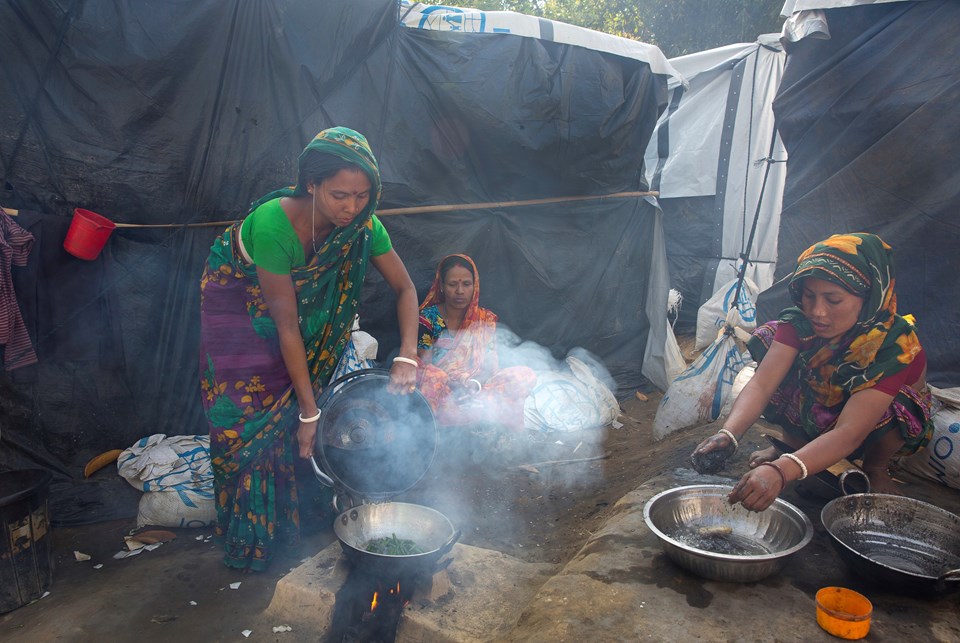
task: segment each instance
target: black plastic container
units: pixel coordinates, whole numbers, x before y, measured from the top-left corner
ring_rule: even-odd
[[[11,611],[41,597],[52,583],[52,573],[50,525],[48,506],[48,490],[52,475],[49,471],[34,469],[0,472],[0,522],[3,532],[0,536],[0,614]]]

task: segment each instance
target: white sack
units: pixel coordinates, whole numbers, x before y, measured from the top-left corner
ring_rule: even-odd
[[[351,331],[351,336],[329,381],[332,382],[350,373],[365,369],[375,368],[378,349],[378,341],[370,334],[360,330],[359,315],[355,315]]]
[[[900,468],[924,478],[935,481],[955,489],[960,489],[960,409],[950,406],[944,405],[933,414],[934,432],[926,448],[912,455],[901,458],[898,463]]]
[[[148,525],[170,527],[207,527],[216,520],[213,481],[209,447],[209,435],[167,436],[163,434],[156,434],[140,439],[118,457],[118,471],[132,486],[145,492],[140,500],[137,521],[138,528]]]
[[[133,445],[121,453],[117,461],[118,473],[133,486],[142,491],[150,491],[168,489],[186,486],[198,488],[205,487],[212,488],[213,480],[209,450],[209,435],[194,435],[168,436],[164,434],[155,434],[140,439]]]
[[[960,387],[947,388],[943,389],[928,385],[928,387],[931,391],[933,396],[945,404],[952,407],[960,409]]]
[[[541,432],[565,432],[585,430],[606,426],[615,420],[620,410],[618,402],[610,389],[599,380],[585,363],[569,355],[565,361],[571,372],[537,371],[537,383],[530,395],[526,398],[524,410],[525,428]]]
[[[674,332],[674,324],[679,315],[682,304],[682,294],[678,291],[672,288],[668,294],[668,307],[667,311],[668,319],[673,318],[667,329],[667,335],[665,343],[664,358],[668,386],[686,369],[687,363],[681,351]]]
[[[659,440],[677,430],[709,423],[717,419],[732,388],[736,376],[745,363],[732,334],[723,333],[679,376],[671,384],[661,400],[654,422],[654,439]]]
[[[367,360],[371,361],[376,360],[378,349],[378,341],[371,335],[364,331],[358,330],[352,333],[351,338],[358,356],[361,360]]]
[[[737,279],[730,280],[722,287],[705,303],[698,309],[695,349],[699,350],[709,345],[717,336],[718,331],[724,326],[731,311],[735,310],[739,315],[739,319],[734,320],[734,325],[746,331],[753,331],[756,327],[756,308],[754,303],[758,294],[758,286],[748,278],[744,278],[738,301],[739,305],[735,308],[730,305],[736,292]]]
[[[348,374],[364,369],[374,368],[376,364],[374,359],[367,357],[371,351],[371,340],[372,342],[372,353],[375,359],[377,348],[377,341],[368,334],[362,331],[357,331],[352,334],[331,377],[330,382],[335,381]]]
[[[142,496],[138,507],[137,527],[154,526],[185,528],[199,528],[211,526],[216,520],[216,511],[212,486],[209,490],[178,489],[146,492]]]

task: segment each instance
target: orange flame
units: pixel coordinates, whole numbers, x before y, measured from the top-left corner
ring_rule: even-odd
[[[373,597],[371,603],[370,611],[372,612],[375,611],[378,604],[378,592],[374,592]]]

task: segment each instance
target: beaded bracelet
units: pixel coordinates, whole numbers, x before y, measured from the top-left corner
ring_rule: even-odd
[[[803,480],[808,476],[808,471],[806,466],[799,457],[794,454],[790,453],[783,453],[781,457],[787,458],[797,464],[801,470],[801,475],[797,480]]]
[[[739,446],[738,441],[734,434],[730,431],[725,428],[722,428],[718,430],[717,434],[722,434],[728,437],[733,443],[735,452]]]
[[[775,469],[779,475],[781,482],[781,491],[785,488],[787,483],[785,474],[779,465],[772,461],[768,461],[760,464],[759,466],[769,466]]]
[[[319,420],[321,416],[321,410],[318,409],[315,415],[307,418],[303,418],[302,412],[298,414],[298,418],[301,423],[311,423]]]

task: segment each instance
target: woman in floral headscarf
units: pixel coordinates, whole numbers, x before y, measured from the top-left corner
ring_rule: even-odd
[[[415,390],[417,302],[415,289],[383,226],[374,214],[380,197],[381,182],[377,163],[365,138],[354,130],[338,127],[321,131],[298,157],[298,185],[270,193],[255,202],[244,220],[231,226],[214,242],[201,281],[201,395],[210,430],[217,513],[216,535],[224,541],[226,566],[248,570],[264,570],[273,555],[276,543],[295,544],[299,538],[299,513],[294,471],[294,452],[305,458],[312,454],[319,412],[316,402],[320,391],[327,383],[349,338],[368,261],[374,265],[396,292],[401,348],[391,370],[391,390],[405,394]]]
[[[524,423],[523,411],[524,401],[536,384],[536,374],[529,367],[517,366],[500,369],[495,344],[497,314],[479,306],[479,274],[473,261],[465,254],[448,255],[439,263],[433,283],[420,309],[418,352],[423,364],[418,376],[420,390],[435,412],[439,424],[445,426],[461,426],[492,423],[514,431],[522,430]]]
[[[926,385],[926,358],[912,323],[897,314],[892,249],[881,238],[868,233],[837,234],[808,248],[800,257],[788,287],[796,306],[783,310],[778,321],[759,327],[747,346],[759,364],[756,374],[744,388],[719,433],[702,442],[693,453],[694,460],[715,449],[733,451],[744,434],[760,416],[783,427],[785,440],[797,450],[785,455],[771,449],[754,453],[749,463],[753,470],[745,475],[731,493],[730,501],[760,512],[772,503],[789,480],[803,479],[848,456],[862,457],[864,470],[876,492],[897,493],[887,468],[893,456],[912,453],[925,446],[932,432],[930,398]]]

